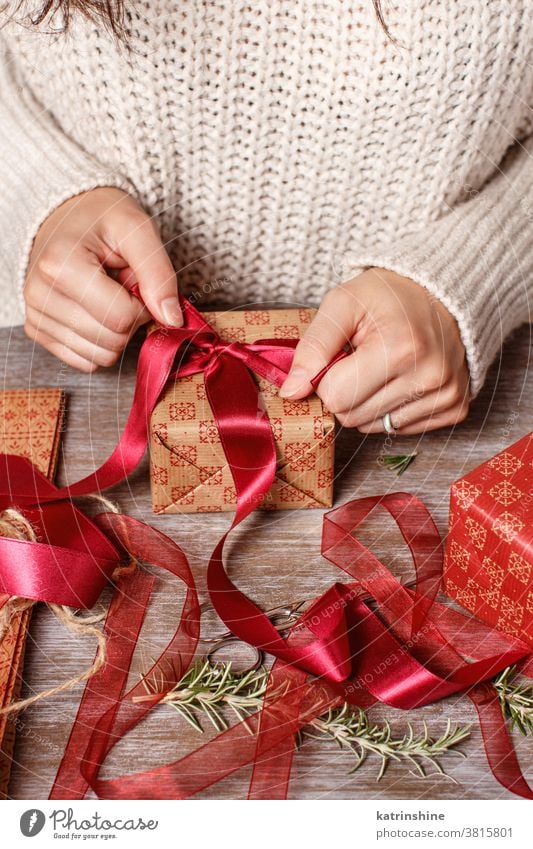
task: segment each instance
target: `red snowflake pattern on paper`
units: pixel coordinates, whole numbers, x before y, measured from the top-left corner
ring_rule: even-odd
[[[503,581],[505,574],[504,569],[497,563],[489,557],[485,556],[482,561],[482,567],[484,571],[489,577],[491,588],[500,587]]]
[[[172,502],[180,501],[185,498],[186,495],[192,491],[190,486],[184,485],[179,486],[173,486],[171,489],[171,498]],[[186,502],[184,503],[193,503],[193,501]]]
[[[500,599],[500,591],[497,587],[493,589],[481,590],[480,595],[481,599],[485,601],[491,608],[497,609],[499,605]]]
[[[268,325],[270,322],[270,315],[268,311],[244,311],[245,324],[250,325]]]
[[[163,440],[168,440],[168,426],[166,422],[161,422],[154,425],[152,429],[153,434]]]
[[[195,493],[194,489],[190,489],[186,492],[177,500],[173,503],[178,503],[179,500],[179,505],[191,505],[195,503]]]
[[[475,610],[477,600],[482,589],[473,579],[469,578],[465,587],[461,588],[457,587],[454,596],[459,603],[466,608],[472,611]]]
[[[513,634],[519,635],[524,613],[523,605],[519,602],[512,599],[507,596],[502,594],[501,599],[500,615],[496,627]]]
[[[493,529],[495,533],[503,539],[509,542],[513,540],[516,535],[523,529],[525,523],[518,518],[518,517],[507,511],[506,511],[493,521]]]
[[[197,447],[195,446],[183,444],[179,444],[172,447],[170,454],[170,465],[176,467],[185,467],[189,465],[196,465],[197,461]]]
[[[200,480],[208,486],[213,486],[222,484],[222,466],[206,466],[200,469]]]
[[[514,598],[510,598],[506,595],[502,595],[501,600],[501,611],[502,615],[511,619],[519,625],[522,623],[522,618],[524,615],[524,606],[520,601],[516,601]]]
[[[470,517],[465,520],[465,526],[469,536],[475,547],[481,550],[485,545],[487,534],[487,530],[479,523]]]
[[[307,324],[311,323],[313,317],[313,313],[307,309],[298,309],[299,319],[302,324]]]
[[[468,567],[470,558],[470,554],[467,549],[460,545],[453,539],[450,546],[449,555],[454,564],[463,570],[466,571]]]
[[[281,502],[301,502],[305,500],[306,496],[304,492],[293,487],[289,486],[282,486],[280,490],[280,498]]]
[[[310,470],[315,468],[316,464],[316,455],[310,452],[311,446],[311,442],[294,442],[288,443],[285,447],[285,457],[289,464],[292,470],[297,471]]]
[[[204,381],[196,385],[196,396],[198,400],[206,400],[207,398]]]
[[[275,440],[279,442],[282,438],[283,432],[283,420],[279,417],[270,417],[270,422],[273,435]]]
[[[525,560],[526,559],[516,552],[511,552],[509,559],[509,572],[517,579],[525,584],[527,584],[530,580],[532,572],[532,565]]]
[[[183,420],[193,420],[196,415],[196,408],[194,403],[181,401],[181,402],[169,403],[169,416],[172,421]]]
[[[320,415],[314,415],[313,418],[313,434],[314,438],[319,439],[323,438],[324,432],[324,417]]]
[[[236,490],[234,486],[225,486],[223,493],[223,500],[225,504],[232,504],[236,503],[237,499],[237,495]]]
[[[305,399],[294,401],[287,399],[283,399],[283,411],[286,416],[298,417],[300,416],[309,415],[310,411],[310,406],[309,401]]]
[[[241,327],[230,327],[224,329],[223,333],[224,341],[231,342],[235,342],[244,343],[246,340],[245,329]]]
[[[161,466],[153,465],[152,468],[152,475],[154,483],[162,485],[168,485],[168,472],[167,468]]]
[[[504,476],[512,476],[523,464],[521,460],[510,453],[510,452],[505,451],[490,460],[488,464],[489,466]]]
[[[318,484],[319,488],[329,488],[333,481],[333,470],[329,469],[323,469],[318,472]]]
[[[214,420],[201,420],[199,423],[199,438],[201,443],[215,443],[219,442],[218,430]]]
[[[299,331],[297,325],[280,325],[274,328],[274,338],[279,339],[299,339],[300,337]]]
[[[515,502],[523,495],[522,491],[512,484],[510,481],[504,480],[497,484],[496,484],[489,489],[489,494],[499,503],[506,506]]]
[[[456,484],[455,483],[453,490],[460,507],[464,509],[470,508],[476,498],[480,495],[481,491],[478,487],[466,481],[463,480]]]

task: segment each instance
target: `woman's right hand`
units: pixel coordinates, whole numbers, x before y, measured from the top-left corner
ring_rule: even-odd
[[[153,221],[128,194],[116,188],[102,187],[78,195],[61,204],[42,224],[33,243],[24,290],[26,309],[25,330],[28,336],[68,364],[84,372],[92,372],[100,366],[110,366],[116,362],[129,339],[138,327],[152,318],[161,324],[176,327],[182,325],[183,319],[177,295],[176,275]],[[128,284],[137,283],[145,306],[128,291]]]

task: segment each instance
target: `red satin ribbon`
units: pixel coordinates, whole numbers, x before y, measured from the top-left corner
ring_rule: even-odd
[[[184,301],[185,328],[158,330],[148,336],[140,352],[134,400],[124,432],[111,456],[97,471],[71,486],[56,488],[38,477],[26,461],[4,454],[6,477],[0,488],[0,506],[17,506],[42,529],[44,543],[24,543],[14,552],[11,540],[0,539],[0,589],[9,594],[79,606],[91,605],[124,550],[150,560],[179,575],[186,584],[189,602],[177,631],[158,662],[171,687],[187,669],[196,648],[198,609],[186,556],[166,537],[139,523],[107,516],[95,524],[77,512],[68,499],[115,485],[135,468],[146,448],[148,418],[168,379],[203,371],[206,390],[237,490],[237,509],[230,527],[216,546],[207,569],[207,587],[216,612],[237,637],[274,655],[278,659],[272,677],[290,683],[282,697],[271,686],[263,712],[252,723],[259,730],[255,744],[239,742],[239,725],[209,744],[211,765],[214,745],[220,749],[220,777],[247,762],[255,763],[251,797],[262,799],[271,783],[268,763],[287,775],[293,735],[317,711],[345,700],[363,707],[377,700],[407,710],[473,687],[482,725],[489,714],[495,724],[494,688],[481,684],[505,667],[531,654],[531,648],[436,603],[442,565],[440,537],[423,503],[405,493],[352,502],[326,515],[323,548],[325,556],[357,580],[354,584],[337,584],[314,604],[288,638],[284,640],[265,614],[231,582],[223,566],[223,549],[228,533],[248,516],[272,486],[276,467],[275,445],[268,418],[261,405],[251,370],[280,386],[290,367],[295,340],[265,340],[252,344],[224,343],[188,302]],[[114,781],[101,781],[98,772],[112,746],[154,706],[136,702],[138,688],[123,694],[132,646],[142,624],[145,607],[122,593],[111,606],[106,627],[116,651],[115,660],[89,682],[51,798],[79,798],[90,785],[103,798],[183,798],[206,786],[197,775],[203,749],[172,765]],[[350,534],[378,503],[393,515],[414,555],[417,578],[416,590],[406,589]],[[491,735],[485,740],[490,764],[498,780],[514,792],[533,798],[520,772],[503,720],[498,727],[498,746],[504,761],[495,756]],[[151,589],[143,576],[135,578],[146,603]],[[377,600],[382,619],[368,607],[364,596]],[[171,562],[176,556],[181,565],[177,573]],[[318,678],[308,683],[307,672]],[[101,714],[107,699],[111,706]]]

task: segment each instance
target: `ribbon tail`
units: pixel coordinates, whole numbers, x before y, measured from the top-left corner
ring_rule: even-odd
[[[107,656],[105,666],[87,682],[67,744],[48,799],[84,799],[90,784],[80,770],[80,756],[87,748],[91,736],[108,704],[112,705],[107,733],[111,734],[115,713],[125,687],[132,658],[145,616],[155,579],[146,572],[138,570],[120,582],[115,593],[107,614],[105,626]]]
[[[468,695],[476,709],[487,760],[494,776],[501,785],[510,792],[530,800],[533,799],[533,790],[524,777],[517,758],[507,724],[502,712],[498,694],[494,686],[488,683],[483,683],[469,691]]]

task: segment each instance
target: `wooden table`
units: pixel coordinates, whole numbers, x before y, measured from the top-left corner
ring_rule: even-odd
[[[446,529],[450,483],[533,428],[533,377],[530,329],[524,325],[506,345],[468,419],[455,429],[444,429],[418,437],[396,437],[397,454],[418,450],[416,461],[400,479],[376,463],[384,436],[363,436],[355,431],[339,432],[336,463],[336,505],[355,497],[404,489],[424,499],[443,533]],[[441,761],[449,776],[432,775],[421,781],[402,764],[391,763],[380,783],[375,783],[380,763],[372,756],[355,775],[348,775],[353,758],[330,742],[307,741],[296,755],[290,789],[290,798],[467,799],[512,797],[493,779],[485,759],[473,708],[467,698],[451,698],[408,714],[378,705],[370,713],[375,722],[387,717],[396,733],[406,729],[409,720],[417,730],[425,719],[432,735],[440,735],[449,716],[454,723],[472,723],[471,736],[462,746],[466,759],[446,755]],[[63,386],[68,394],[68,409],[58,481],[72,483],[101,464],[116,442],[131,404],[139,339],[134,341],[118,367],[87,376],[73,371],[42,350],[34,348],[21,329],[0,331],[3,387]],[[235,535],[229,548],[232,578],[266,609],[295,598],[314,598],[339,577],[339,572],[319,555],[322,511],[314,510],[300,512],[255,513]],[[12,799],[46,799],[81,696],[81,687],[28,709],[18,720],[18,736],[10,792]],[[205,557],[228,524],[229,514],[154,516],[151,512],[146,458],[134,474],[111,494],[123,511],[150,523],[180,542],[189,556],[203,601],[206,597],[204,578]],[[25,693],[37,692],[76,674],[91,662],[95,646],[68,636],[43,604],[33,614],[25,667]],[[112,752],[103,775],[110,777],[147,768],[172,760],[207,739],[194,732],[169,707],[161,706]],[[164,647],[180,609],[181,589],[159,575],[157,594],[144,629],[136,668],[141,671]],[[368,526],[365,540],[398,576],[410,568],[408,552],[392,528],[381,520]],[[245,798],[249,773],[246,768],[202,794],[207,798]],[[529,781],[533,781],[533,748],[530,741],[516,736],[522,765],[529,764]]]

